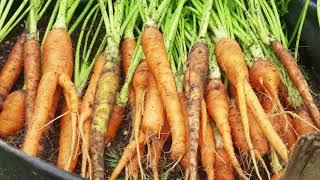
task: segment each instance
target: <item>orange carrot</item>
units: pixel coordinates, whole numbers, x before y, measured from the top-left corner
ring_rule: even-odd
[[[218,180],[234,180],[235,178],[233,174],[233,171],[231,163],[229,159],[229,158],[228,154],[224,148],[217,148],[216,151],[215,160],[215,164],[214,168],[217,173],[215,173],[215,179]]]
[[[70,70],[72,66],[72,45],[70,37],[65,29],[56,28],[49,32],[45,40],[43,47],[44,71],[38,89],[33,114],[31,120],[32,124],[27,128],[22,148],[23,151],[29,155],[36,156],[41,138],[43,133],[43,129],[46,125],[48,121],[48,114],[53,104],[54,96],[58,83],[64,91],[70,113],[72,125],[72,139],[70,143],[71,148],[70,149],[69,156],[66,160],[65,170],[69,168],[72,158],[76,152],[72,152],[75,148],[76,144],[76,136],[78,113],[78,99],[76,90],[69,76]]]
[[[233,144],[231,136],[231,131],[230,126],[228,121],[229,115],[229,108],[228,97],[224,84],[219,80],[210,80],[208,83],[206,91],[206,99],[208,111],[209,114],[214,121],[218,129],[221,134],[224,145],[224,147],[229,156],[230,161],[235,169],[239,174],[239,175],[244,176],[243,172],[237,159],[234,151]],[[240,138],[240,139],[236,138],[236,139],[241,141],[242,139],[245,143],[245,139]],[[236,133],[237,135],[236,129],[233,135],[237,136]],[[241,126],[234,126],[235,128],[238,127],[243,127]],[[236,113],[234,109],[232,113]],[[235,141],[238,143],[242,143],[244,142],[239,142]],[[241,147],[242,150],[241,144],[238,145]],[[248,147],[244,148],[242,149],[248,149],[246,148]]]
[[[167,116],[172,135],[171,155],[174,159],[178,159],[182,157],[185,152],[185,130],[183,117],[178,95],[173,74],[171,68],[166,51],[164,42],[163,37],[160,31],[155,27],[150,26],[145,28],[142,37],[142,48],[144,53],[150,70],[154,77],[156,81]]]
[[[284,139],[286,144],[293,144],[288,142],[286,140],[294,141],[293,130],[289,123],[289,117],[285,113],[280,101],[278,92],[280,84],[280,77],[277,70],[271,62],[266,60],[259,59],[255,61],[250,71],[250,80],[253,87],[257,92],[261,93],[261,103],[265,111],[271,116],[270,120],[273,126],[279,135]],[[278,115],[271,115],[275,113],[281,113]]]
[[[18,131],[23,128],[25,115],[24,110],[25,94],[24,90],[18,90],[9,94],[6,99],[3,103],[2,111],[0,114],[0,125],[1,123],[0,130],[0,136],[8,136],[13,135]]]
[[[138,157],[135,155],[129,162],[127,166],[128,170],[128,176],[135,180],[138,180],[139,176],[139,164]],[[140,152],[140,159],[144,159],[143,158],[145,151],[145,146],[140,146],[139,150]]]
[[[120,126],[122,120],[122,116],[124,111],[124,107],[121,106],[116,104],[113,109],[112,115],[108,123],[108,125],[106,133],[106,141],[108,141],[114,138],[115,137]]]
[[[315,125],[311,118],[309,113],[308,112],[305,108],[301,108],[298,113],[298,116],[294,116],[294,119],[293,124],[294,128],[298,134],[300,136],[311,133],[316,132]]]
[[[26,92],[25,108],[25,112],[26,120],[27,125],[31,123],[31,119],[34,108],[34,104],[41,75],[40,54],[40,45],[38,40],[36,39],[27,39],[24,45],[24,76]]]
[[[142,123],[143,106],[145,101],[145,96],[148,84],[148,76],[149,72],[147,64],[145,61],[144,61],[139,64],[139,65],[134,75],[133,80],[133,86],[135,93],[135,98],[134,123],[133,128],[134,136],[134,140],[136,143],[137,156],[140,168],[141,172],[142,171],[142,167],[140,162],[139,141],[139,139],[140,127]]]
[[[21,35],[16,42],[13,47],[5,63],[2,68],[1,72],[0,73],[0,109],[1,109],[2,104],[5,100],[14,84],[18,78],[23,68],[23,59],[24,45],[26,38],[26,34],[25,32],[21,34]]]
[[[207,113],[206,104],[204,100],[202,100],[201,107],[201,116],[200,131],[200,135],[199,144],[200,148],[201,162],[204,169],[207,175],[207,179],[209,180],[213,180],[214,179],[214,175],[215,153],[215,146],[213,130],[208,120]]]
[[[64,103],[62,109],[62,114],[64,114],[62,118],[61,117],[60,130],[59,149],[57,164],[57,167],[64,169],[66,165],[66,161],[65,161],[68,157],[70,152],[69,151],[70,145],[70,141],[69,141],[72,136],[72,123],[70,123],[71,116],[70,115],[68,112],[68,107],[66,103]],[[66,171],[71,172],[74,170],[77,163],[77,160],[78,154],[74,155],[76,156],[73,156],[70,166],[69,165],[68,169],[65,169]],[[72,151],[76,152],[79,150],[75,149]],[[73,147],[76,148],[78,147]]]
[[[303,99],[306,106],[313,120],[319,129],[320,127],[320,114],[318,109],[314,102],[307,83],[293,56],[291,54],[280,42],[276,41],[272,42],[272,47],[275,53],[284,66],[288,74],[294,85],[295,85]]]
[[[248,151],[249,149],[245,139],[244,130],[241,121],[240,113],[236,106],[234,101],[231,101],[229,115],[229,122],[231,129],[231,133],[233,141],[235,145],[240,152],[243,151]]]
[[[81,177],[85,177],[87,170],[86,171],[87,165],[87,161],[89,164],[89,174],[91,174],[91,164],[89,155],[90,137],[90,133],[91,123],[90,119],[92,116],[93,110],[94,100],[96,89],[98,82],[103,66],[105,62],[105,58],[104,53],[101,53],[96,61],[86,92],[83,97],[80,108],[79,123],[79,130],[82,140],[81,148],[82,150]]]
[[[147,89],[145,101],[144,106],[143,120],[141,126],[141,128],[148,136],[152,135],[156,135],[160,132],[165,120],[165,113],[160,94],[157,88],[157,86],[152,74],[150,74],[148,78],[148,89]]]
[[[183,157],[180,162],[180,163],[184,169],[185,170],[184,175],[185,173],[185,177],[189,177],[189,173],[190,173],[188,166],[189,168],[189,146],[190,140],[189,131],[186,131],[185,135],[186,141],[185,140],[186,147],[186,151]],[[187,104],[185,95],[183,93],[179,93],[180,104],[181,104],[183,116],[186,118],[184,118],[185,128],[188,129],[189,129],[189,122],[187,118]]]

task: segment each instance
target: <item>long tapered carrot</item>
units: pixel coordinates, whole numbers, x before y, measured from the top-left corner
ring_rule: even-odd
[[[185,177],[189,177],[189,173],[190,173],[188,166],[189,168],[189,146],[190,140],[189,131],[186,131],[185,138],[186,136],[186,151],[183,157],[180,162],[185,171]],[[189,122],[187,118],[187,103],[186,98],[184,93],[179,93],[179,98],[182,109],[183,116],[185,117],[184,120],[185,128],[188,129],[189,129]]]
[[[32,115],[34,108],[34,104],[40,79],[41,74],[40,61],[40,44],[38,40],[36,39],[30,39],[28,38],[25,43],[24,46],[24,75],[26,91],[25,109],[25,113],[27,125],[30,123]]]
[[[209,114],[216,124],[216,125],[218,129],[221,134],[224,145],[224,149],[225,149],[229,156],[230,161],[235,169],[238,173],[244,175],[239,163],[237,159],[234,151],[233,144],[231,136],[231,131],[230,126],[228,121],[229,117],[229,108],[228,97],[226,89],[222,82],[219,80],[212,80],[208,82],[208,83],[206,91],[206,99],[208,111]],[[239,143],[244,143],[242,142],[236,142]],[[233,126],[236,127],[238,126]]]
[[[0,136],[9,136],[14,134],[18,131],[23,128],[25,116],[24,110],[25,94],[24,90],[18,90],[9,94],[3,104],[2,110],[0,114],[0,125],[1,123],[0,130]]]
[[[98,82],[103,66],[105,62],[104,54],[102,53],[101,53],[96,61],[89,83],[88,87],[85,94],[82,99],[80,107],[79,124],[79,133],[81,137],[82,141],[81,147],[82,151],[82,152],[81,174],[84,178],[87,171],[87,163],[89,163],[89,172],[91,172],[91,164],[89,155],[90,137],[90,131],[91,125],[90,116],[91,118],[93,112],[94,100],[96,89]]]
[[[189,165],[191,178],[196,178],[195,174],[193,174],[197,172],[197,152],[199,137],[199,131],[200,127],[199,125],[200,121],[201,103],[203,96],[204,87],[207,73],[208,69],[208,65],[209,53],[207,45],[204,42],[200,41],[193,46],[188,57],[187,64],[187,68],[185,76],[186,77],[185,81],[186,85],[186,94],[188,106],[187,107],[187,117],[190,125],[193,125],[189,126],[190,136],[190,142],[189,155],[190,160]]]
[[[201,162],[207,175],[207,179],[209,180],[213,180],[214,179],[214,175],[215,153],[215,146],[213,130],[208,120],[208,117],[206,105],[205,101],[203,100],[201,104],[201,113],[200,136],[199,143],[201,159]]]
[[[275,41],[273,42],[272,43],[272,47],[275,53],[284,66],[288,74],[294,85],[295,85],[303,99],[306,106],[313,120],[316,124],[319,129],[320,125],[320,115],[319,110],[317,107],[314,102],[307,83],[293,56],[292,55],[280,42],[276,41]]]
[[[6,61],[1,70],[0,75],[0,108],[3,101],[4,102],[11,89],[22,71],[23,65],[23,59],[24,45],[26,38],[26,33],[22,33],[14,45]]]
[[[183,117],[178,95],[176,88],[174,77],[172,72],[166,51],[165,46],[161,32],[157,28],[150,26],[151,27],[146,27],[142,35],[142,46],[149,68],[155,79],[165,108],[169,124],[171,130],[172,136],[171,156],[176,159],[182,156],[185,152],[185,130]]]

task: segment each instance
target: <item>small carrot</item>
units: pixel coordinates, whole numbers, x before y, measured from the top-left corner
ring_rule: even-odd
[[[23,128],[25,116],[24,110],[25,94],[24,90],[18,90],[9,94],[3,104],[2,110],[0,114],[0,125],[1,123],[0,130],[0,136],[9,136],[14,134],[18,131]]]
[[[127,167],[128,171],[128,175],[130,178],[131,176],[133,180],[138,180],[139,178],[139,164],[138,157],[135,155],[128,163]],[[145,151],[145,146],[140,146],[139,150],[140,152],[140,159],[143,159]]]
[[[23,67],[23,62],[24,44],[26,40],[26,34],[25,32],[20,35],[20,36],[14,45],[6,61],[1,70],[0,75],[0,83],[1,81],[0,88],[0,107],[2,106],[1,105],[5,100],[14,84],[22,71]]]
[[[288,74],[294,85],[295,85],[303,99],[306,106],[313,120],[319,129],[320,125],[320,114],[318,109],[314,102],[307,83],[301,71],[298,67],[296,61],[292,55],[281,43],[277,41],[273,41],[272,43],[272,47],[275,53],[284,66]]]
[[[200,137],[199,142],[201,161],[202,165],[207,175],[207,179],[209,180],[213,180],[214,179],[214,175],[215,153],[215,146],[213,130],[208,120],[207,110],[206,109],[206,104],[204,100],[202,100],[201,107],[201,114],[200,133]]]

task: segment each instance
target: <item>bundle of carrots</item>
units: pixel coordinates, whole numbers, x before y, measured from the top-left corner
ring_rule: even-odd
[[[204,170],[207,179],[235,179],[237,175],[243,179],[255,178],[260,179],[279,178],[289,159],[288,154],[300,136],[319,131],[320,125],[320,114],[307,83],[296,61],[297,53],[293,57],[287,48],[293,39],[288,42],[287,37],[283,31],[280,17],[285,5],[271,0],[182,0],[178,1],[158,0],[88,0],[78,17],[74,18],[81,0],[33,1],[24,0],[13,15],[6,21],[13,2],[5,0],[0,2],[0,43],[24,16],[28,14],[25,29],[12,48],[0,72],[0,137],[11,137],[24,128],[24,135],[21,150],[31,156],[39,156],[47,150],[43,138],[54,121],[59,121],[59,139],[56,166],[73,173],[77,168],[83,178],[94,179],[117,179],[125,168],[126,176],[135,179],[171,179],[170,173],[181,165],[184,179],[204,179],[199,171]],[[107,170],[105,152],[109,150],[106,146],[113,145],[125,140],[119,133],[120,125],[126,123],[131,127],[131,137],[113,166],[112,171]],[[49,6],[53,6],[51,15],[44,32],[39,37],[38,24]],[[294,35],[298,46],[306,9],[304,9]],[[23,71],[24,86],[17,91],[13,88]],[[163,165],[163,159],[167,159],[166,151],[170,146],[170,165]]]

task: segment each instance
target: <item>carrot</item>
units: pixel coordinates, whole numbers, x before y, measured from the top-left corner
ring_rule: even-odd
[[[9,94],[3,104],[2,110],[0,114],[0,125],[1,123],[0,130],[0,136],[8,136],[13,135],[18,131],[23,128],[25,115],[24,110],[25,94],[24,90],[18,90]]]
[[[190,177],[192,179],[196,178],[197,168],[197,153],[199,138],[199,129],[201,106],[201,101],[203,97],[203,93],[204,89],[205,81],[208,69],[208,62],[209,54],[207,45],[203,41],[199,41],[193,45],[187,60],[187,67],[185,75],[186,91],[186,96],[188,105],[187,108],[187,117],[190,125],[189,127],[190,135],[189,161]]]
[[[40,44],[38,40],[36,39],[30,39],[28,38],[25,43],[24,46],[24,75],[26,92],[25,109],[25,113],[27,125],[33,122],[29,122],[31,121],[32,113],[34,109],[34,103],[36,96],[41,74],[40,66]]]
[[[295,130],[298,134],[300,136],[316,132],[315,125],[311,118],[309,113],[308,112],[305,108],[300,108],[302,109],[298,111],[298,116],[294,116],[293,123],[294,128]]]
[[[150,71],[154,77],[163,102],[172,135],[171,156],[176,159],[182,157],[185,152],[185,130],[183,117],[178,95],[173,74],[172,73],[170,65],[166,51],[165,46],[161,32],[155,27],[150,26],[145,28],[142,37],[142,48],[145,55],[148,66]]]
[[[204,100],[202,100],[201,107],[201,114],[200,133],[199,146],[200,148],[201,162],[204,169],[207,175],[207,179],[209,180],[213,180],[214,179],[214,175],[215,153],[215,146],[213,130],[208,120],[206,106],[206,104]]]
[[[229,115],[229,123],[230,125],[232,138],[235,145],[240,152],[243,151],[248,151],[249,149],[245,139],[244,130],[243,126],[241,122],[241,118],[240,113],[236,106],[234,101],[231,101]]]
[[[253,145],[255,149],[261,156],[264,155],[269,152],[269,149],[268,142],[261,129],[257,123],[251,111],[249,111],[248,115],[250,126],[250,133]]]
[[[26,34],[25,32],[20,35],[20,36],[14,45],[5,63],[2,68],[2,69],[0,73],[0,107],[1,109],[2,104],[5,100],[14,84],[18,78],[22,70],[23,66],[23,60],[24,44],[26,40]]]
[[[266,60],[258,59],[254,63],[250,71],[250,81],[253,87],[257,92],[261,93],[261,103],[266,112],[271,116],[270,120],[273,126],[279,135],[284,139],[286,144],[291,144],[292,146],[292,142],[295,139],[293,130],[289,123],[289,117],[285,113],[280,101],[278,92],[280,84],[280,77],[277,70],[271,62]],[[271,115],[274,113],[281,113],[278,115]],[[292,141],[288,143],[287,140]]]
[[[235,178],[233,174],[233,171],[231,163],[229,159],[229,156],[227,152],[224,148],[220,148],[216,149],[215,159],[215,163],[214,168],[217,173],[215,173],[215,179],[218,180],[234,180]]]
[[[297,139],[297,136],[293,126],[293,119],[289,116],[287,116],[288,120],[283,130],[284,132],[284,136],[283,138],[287,145],[287,146],[289,149],[290,150],[292,146],[296,143]]]
[[[320,114],[318,109],[314,102],[307,83],[300,69],[299,69],[295,59],[294,58],[291,54],[281,43],[277,41],[273,41],[272,43],[272,47],[275,53],[283,65],[287,72],[294,85],[295,85],[303,99],[306,106],[313,120],[316,124],[319,129],[320,126]]]
[[[285,174],[283,173],[285,172],[281,171],[276,173],[271,177],[271,180],[280,180],[283,175]]]
[[[271,144],[279,154],[286,163],[288,159],[288,153],[285,145],[274,129],[271,124],[268,120],[264,111],[260,104],[258,99],[252,89],[248,81],[248,71],[245,63],[243,58],[243,54],[240,47],[236,41],[232,39],[224,38],[217,43],[216,50],[216,55],[219,63],[225,72],[231,84],[236,88],[237,92],[239,107],[242,120],[244,127],[247,142],[249,146],[249,149],[253,149],[250,140],[249,126],[248,122],[247,109],[247,105],[251,110],[255,117],[260,127]],[[253,152],[251,152],[251,156],[254,157]]]
[[[145,99],[145,95],[147,90],[148,82],[148,76],[149,72],[147,64],[144,60],[139,65],[137,69],[133,78],[133,86],[135,93],[135,100],[134,121],[133,129],[134,135],[134,140],[136,143],[138,162],[139,162],[140,170],[142,171],[142,168],[140,158],[139,147],[138,143],[140,142],[139,139],[140,128],[142,123],[142,117]],[[143,174],[142,172],[140,173]]]
[[[122,120],[122,116],[124,111],[124,107],[121,106],[116,104],[113,109],[112,115],[109,122],[108,121],[108,125],[106,133],[106,141],[108,141],[114,138],[115,137],[120,126]]]
[[[186,147],[186,151],[183,157],[180,162],[185,171],[185,177],[189,177],[189,173],[190,173],[188,166],[189,168],[189,152],[190,136],[189,131],[186,131],[185,135],[186,141],[185,140]],[[185,117],[184,120],[185,128],[188,129],[189,129],[189,122],[187,118],[187,105],[186,98],[184,93],[179,93],[180,104],[181,104],[183,116]]]
[[[165,113],[160,94],[157,88],[157,87],[156,83],[152,74],[150,74],[148,78],[148,88],[146,94],[144,106],[143,117],[143,122],[142,120],[141,128],[148,136],[153,135],[159,134],[164,123],[165,119]]]
[[[121,53],[123,68],[125,75],[127,75],[130,64],[131,64],[132,56],[136,47],[136,43],[137,44],[135,39],[127,38],[126,38],[122,41],[121,46]],[[129,101],[132,107],[134,104],[134,91],[132,87],[130,87],[129,92]]]
[[[117,177],[121,172],[123,169],[127,164],[133,157],[135,154],[136,156],[136,143],[135,141],[131,141],[124,150],[120,159],[118,162],[117,166],[114,168],[112,173],[110,177],[110,180],[118,179],[117,178]],[[144,133],[140,132],[139,137],[139,146],[144,146],[146,143],[146,136]]]
[[[70,142],[69,140],[71,136],[72,138],[72,123],[70,123],[71,117],[69,113],[68,112],[68,107],[66,103],[66,101],[63,105],[62,110],[63,117],[61,118],[60,129],[59,149],[58,155],[57,166],[57,167],[62,168],[62,169],[66,167],[66,161],[64,161],[68,158],[69,154]],[[77,163],[77,159],[78,155],[76,153],[76,155],[72,157],[72,160],[70,165],[66,170],[65,168],[66,171],[71,172],[74,170]],[[73,152],[77,152],[79,150],[75,149],[73,151]],[[75,147],[73,148],[78,148],[79,147]]]
[[[229,156],[230,161],[235,169],[239,174],[239,175],[244,176],[243,172],[237,159],[234,151],[232,139],[230,126],[228,121],[229,117],[229,108],[228,97],[227,92],[224,85],[221,80],[209,80],[206,90],[206,99],[208,112],[211,117],[214,121],[218,129],[221,134],[225,149]],[[239,138],[235,138],[236,142],[241,149],[247,149],[247,147],[240,146],[245,142],[244,136],[243,138],[241,134],[237,135],[238,130],[234,130],[234,137],[240,136]],[[232,109],[232,111],[230,110],[230,118],[235,118],[235,116],[231,113],[235,113],[235,109]],[[243,126],[234,125],[233,127],[238,127],[239,128]],[[237,123],[237,121],[233,123]],[[236,120],[238,119],[233,119]]]

